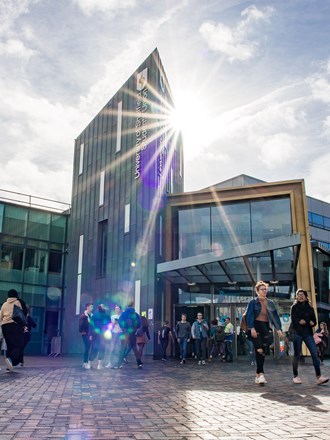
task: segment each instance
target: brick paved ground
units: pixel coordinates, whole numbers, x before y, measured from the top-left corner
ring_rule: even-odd
[[[141,371],[136,369],[133,359],[121,370],[82,370],[80,357],[49,358],[45,357],[27,357],[23,368],[16,368],[13,373],[7,373],[1,358],[0,387],[0,440],[19,439],[75,440],[118,439],[179,439],[183,440],[204,439],[250,440],[263,439],[330,439],[330,385],[316,386],[313,367],[309,364],[299,367],[304,384],[295,386],[291,381],[291,368],[288,360],[275,361],[271,359],[266,359],[266,375],[269,383],[263,387],[254,384],[254,368],[245,361],[241,360],[232,364],[212,363],[205,366],[197,366],[195,361],[189,361],[183,366],[178,365],[178,361],[163,362],[147,359]],[[330,375],[330,361],[326,361],[322,373]]]

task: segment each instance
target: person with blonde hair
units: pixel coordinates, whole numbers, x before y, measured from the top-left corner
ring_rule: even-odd
[[[255,287],[257,297],[251,300],[248,306],[246,316],[246,320],[248,328],[248,334],[253,344],[255,350],[256,366],[257,366],[256,371],[255,383],[263,385],[267,382],[264,375],[264,365],[266,350],[269,344],[269,338],[271,334],[271,327],[274,326],[280,338],[283,338],[280,319],[273,301],[267,298],[268,284],[263,281],[258,281]]]
[[[318,385],[321,385],[329,381],[329,378],[321,375],[320,362],[318,355],[317,348],[313,336],[313,328],[316,324],[316,318],[314,308],[310,305],[307,292],[301,288],[296,291],[296,298],[291,308],[291,314],[290,337],[294,345],[293,368],[293,384],[301,384],[302,380],[298,375],[298,366],[301,353],[302,343],[304,341],[311,355]]]

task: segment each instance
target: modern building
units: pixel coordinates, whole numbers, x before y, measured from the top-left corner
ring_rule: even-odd
[[[69,237],[70,249],[68,263],[66,309],[66,317],[80,314],[86,302],[105,303],[112,308],[117,303],[125,307],[130,299],[134,299],[136,309],[148,318],[152,329],[156,316],[162,315],[161,304],[158,300],[156,264],[164,260],[165,242],[165,214],[166,199],[169,194],[183,192],[183,152],[181,139],[168,123],[173,104],[170,88],[158,53],[157,48],[131,76],[78,137],[75,143],[71,219]],[[72,336],[64,339],[64,350],[68,352],[81,350],[81,339],[77,331],[77,320],[65,318],[65,334]]]
[[[27,345],[26,354],[49,354],[52,337],[62,334],[65,287],[65,275],[67,244],[67,228],[70,210],[70,205],[55,201],[2,190],[0,190],[0,304],[7,300],[7,292],[11,289],[16,289],[31,308],[31,315],[37,323],[37,328],[33,330],[31,342]]]
[[[64,351],[73,352],[81,350],[81,341],[77,329],[77,316],[88,301],[105,303],[112,308],[117,302],[124,306],[133,298],[137,310],[149,319],[151,334],[155,335],[162,320],[166,318],[174,325],[184,310],[190,321],[194,320],[198,311],[202,311],[207,319],[230,317],[238,322],[248,302],[254,294],[254,285],[260,278],[270,283],[272,296],[278,304],[284,326],[288,326],[289,311],[296,288],[302,286],[309,292],[312,303],[324,320],[329,320],[329,228],[329,204],[306,198],[303,180],[267,183],[250,176],[241,175],[200,191],[183,193],[183,154],[181,140],[168,125],[168,116],[173,103],[167,79],[156,49],[134,73],[79,136],[75,144],[71,221],[69,236],[70,249],[68,263],[66,317],[76,315],[76,319],[65,319],[65,333],[71,338],[64,338]],[[157,354],[156,337],[149,346],[149,353]]]

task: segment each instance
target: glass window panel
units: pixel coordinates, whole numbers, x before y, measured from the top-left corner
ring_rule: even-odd
[[[251,205],[252,240],[253,242],[286,235],[290,235],[292,231],[290,203],[290,198],[282,198],[280,199],[274,199],[252,202]]]
[[[211,252],[211,239],[210,216],[210,207],[191,209],[179,211],[179,258],[181,258]]]
[[[324,217],[324,226],[326,229],[330,229],[330,218],[328,217]]]
[[[62,253],[58,252],[53,252],[52,250],[49,254],[49,260],[48,271],[50,272],[61,273],[62,269]]]
[[[250,207],[249,203],[240,203],[236,204],[228,204],[211,207],[212,239],[212,250],[216,252],[226,248],[235,247],[235,246],[251,242],[251,230]]]
[[[30,211],[28,225],[28,237],[37,239],[42,240],[49,240],[50,224],[51,214],[45,212],[35,211]]]
[[[323,227],[324,225],[323,216],[322,216],[318,214],[312,213],[312,223],[315,225]]]
[[[10,205],[6,205],[5,208],[4,218],[3,225],[3,233],[5,233],[20,236],[25,236],[26,234],[27,213],[28,213],[27,209]]]
[[[64,216],[56,215],[52,214],[51,220],[51,224],[50,239],[51,241],[59,243],[64,243],[65,239],[66,223],[66,217]]]

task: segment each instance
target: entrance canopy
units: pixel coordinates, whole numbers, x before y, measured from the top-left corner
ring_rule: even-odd
[[[179,288],[186,289],[191,286],[212,284],[220,287],[234,285],[241,287],[250,286],[261,279],[280,286],[290,286],[294,285],[301,243],[300,232],[289,235],[281,236],[217,251],[165,262],[157,265],[157,274],[162,276],[172,284]]]

